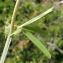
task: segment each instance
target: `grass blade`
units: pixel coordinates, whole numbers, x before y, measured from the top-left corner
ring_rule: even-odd
[[[53,7],[49,9],[43,13],[39,15],[28,21],[20,26],[18,26],[18,28],[22,28],[22,27],[32,23],[38,20],[39,19],[52,11],[54,7]]]
[[[47,32],[43,30],[42,30],[38,27],[28,26],[24,26],[23,28],[28,30],[32,30],[30,31],[35,32],[42,35],[47,34]]]
[[[23,32],[34,44],[46,55],[50,60],[51,56],[50,54],[44,45],[35,37],[29,32],[28,32],[24,30],[23,31]]]

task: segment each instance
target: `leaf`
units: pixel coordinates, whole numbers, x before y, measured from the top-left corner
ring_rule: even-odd
[[[47,34],[47,32],[43,30],[42,30],[38,27],[29,26],[25,26],[22,28],[29,30],[30,30],[37,33],[42,35]]]
[[[28,21],[20,26],[18,26],[18,28],[22,28],[22,27],[32,23],[38,20],[39,19],[52,11],[54,7],[53,7],[49,9],[43,13],[39,15]]]
[[[23,32],[34,44],[46,55],[50,60],[51,56],[51,55],[46,48],[37,38],[33,36],[30,32],[23,30]]]

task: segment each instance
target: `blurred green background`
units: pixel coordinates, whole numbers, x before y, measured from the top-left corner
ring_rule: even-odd
[[[11,42],[10,47],[6,58],[5,63],[63,63],[63,5],[59,5],[61,6],[57,9],[55,8],[53,11],[37,21],[37,22],[32,23],[30,26],[38,27],[42,29],[45,33],[46,30],[46,34],[44,33],[42,34],[44,35],[42,35],[32,32],[47,48],[51,54],[53,56],[51,57],[53,58],[49,59],[33,44],[23,33],[18,34],[17,36],[13,36],[12,43]],[[20,25],[36,16],[44,12],[48,9],[52,7],[53,6],[55,1],[60,1],[58,0],[21,0],[21,2],[17,15],[15,23],[17,26]],[[13,12],[14,7],[16,2],[16,0],[0,0],[0,58],[2,54],[2,53],[6,40],[4,32],[6,24],[7,26],[9,22],[10,23]]]

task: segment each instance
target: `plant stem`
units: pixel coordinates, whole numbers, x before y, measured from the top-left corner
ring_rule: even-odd
[[[16,16],[20,2],[22,0],[17,0],[13,13],[11,23],[10,34],[9,34],[4,48],[1,58],[0,63],[4,63],[6,57],[9,47],[9,46],[11,42],[12,37],[9,35],[12,34],[14,28],[14,24]],[[12,3],[11,2],[11,4],[12,4]]]
[[[12,34],[14,26],[14,23],[16,16],[18,9],[18,8],[20,4],[20,1],[22,0],[17,0],[15,7],[13,14],[11,23],[10,34]]]

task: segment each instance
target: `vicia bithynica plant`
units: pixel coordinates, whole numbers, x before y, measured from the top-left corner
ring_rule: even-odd
[[[33,35],[27,30],[30,30],[40,34],[47,33],[42,30],[38,28],[36,28],[32,26],[33,27],[27,26],[30,24],[36,21],[42,17],[53,11],[53,8],[54,10],[55,6],[52,7],[43,13],[30,20],[23,24],[19,26],[17,26],[17,29],[13,32],[15,20],[18,9],[18,8],[20,4],[20,1],[22,0],[17,0],[16,3],[13,14],[11,22],[12,23],[8,25],[10,26],[5,27],[5,34],[9,33],[8,34],[8,37],[3,51],[1,58],[0,63],[4,63],[8,50],[10,44],[12,39],[12,35],[16,35],[20,33],[21,32],[23,32],[35,45],[47,56],[50,60],[51,56],[51,55],[43,44]],[[62,3],[61,1],[60,3]],[[8,31],[8,32],[7,33],[7,31]]]

